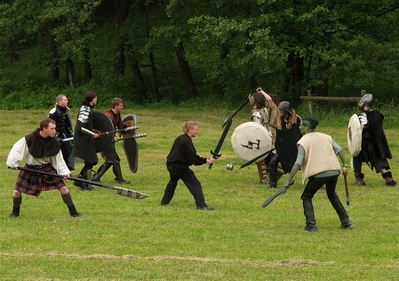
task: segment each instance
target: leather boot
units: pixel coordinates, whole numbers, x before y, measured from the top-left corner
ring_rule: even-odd
[[[70,215],[70,216],[75,217],[80,217],[83,215],[81,214],[77,211],[75,206],[73,205],[71,205],[69,206],[68,207]]]
[[[268,172],[267,165],[263,162],[259,163],[257,163],[259,178],[260,176],[260,184],[268,184],[269,181],[268,180],[267,176]]]
[[[269,172],[269,187],[272,188],[276,188],[277,186],[277,169],[273,167],[270,167],[270,165],[268,170]]]
[[[12,213],[8,215],[9,218],[16,217],[18,217],[20,214],[20,206],[22,202],[22,197],[17,198],[13,197],[13,208]]]
[[[382,177],[385,179],[387,187],[388,186],[396,186],[396,181],[394,181],[392,177],[392,173],[390,172],[386,172],[382,174]]]
[[[116,177],[115,180],[119,183],[129,184],[132,181],[130,181],[123,179],[122,174],[120,163],[116,163],[114,164],[113,165],[113,173],[114,173]]]
[[[92,180],[97,182],[101,182],[100,179],[112,165],[113,164],[107,163],[105,163],[100,166],[100,167],[94,175],[92,179]]]
[[[74,185],[79,187],[83,190],[91,191],[93,189],[86,183],[85,183],[78,181],[74,181],[73,183]],[[86,170],[82,170],[78,177],[79,178],[83,179],[87,179],[87,172]]]
[[[304,213],[306,220],[306,225],[304,229],[306,231],[313,232],[317,231],[317,227],[315,218],[314,213],[313,205],[311,200],[303,200],[303,205]]]
[[[364,174],[362,173],[355,173],[356,181],[356,183],[360,186],[364,186],[367,184],[364,181]]]

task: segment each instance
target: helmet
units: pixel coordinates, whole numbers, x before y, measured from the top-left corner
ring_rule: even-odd
[[[369,93],[366,94],[360,99],[359,104],[358,104],[360,108],[363,108],[364,105],[371,106],[371,104],[373,100],[373,95]]]
[[[292,110],[289,102],[287,101],[282,101],[278,106],[278,110],[282,110],[290,114],[291,116],[292,114]]]

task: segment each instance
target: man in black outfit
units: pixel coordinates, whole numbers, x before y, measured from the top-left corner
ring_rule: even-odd
[[[57,136],[61,141],[61,147],[62,154],[67,165],[70,170],[74,170],[74,163],[73,159],[69,159],[72,152],[73,146],[73,140],[67,141],[63,141],[61,140],[67,139],[73,137],[72,126],[68,105],[68,98],[63,94],[61,94],[56,97],[56,104],[54,108],[52,108],[48,114],[48,117],[52,119],[56,122],[56,126]]]
[[[100,136],[99,132],[94,132],[94,136],[89,135],[85,133],[82,129],[86,129],[90,131],[94,131],[93,126],[93,121],[92,116],[93,108],[97,103],[97,94],[93,92],[87,92],[85,95],[85,99],[83,102],[78,114],[74,132],[74,145],[72,153],[70,157],[76,157],[80,158],[84,160],[84,166],[81,171],[78,177],[86,180],[91,179],[91,171],[94,166],[98,163],[98,159],[96,150],[95,145],[94,138],[99,138]],[[79,187],[83,190],[93,190],[88,184],[78,181],[74,181],[74,185]]]
[[[213,210],[214,208],[210,207],[206,204],[201,185],[194,173],[189,167],[192,165],[202,165],[207,163],[212,164],[215,162],[216,158],[208,158],[200,157],[196,152],[192,140],[198,133],[198,123],[193,121],[189,121],[184,124],[183,129],[184,134],[181,135],[176,138],[170,152],[167,157],[166,165],[170,175],[170,179],[166,187],[163,197],[161,201],[161,205],[168,205],[174,195],[179,179],[181,178],[193,196],[198,210]]]

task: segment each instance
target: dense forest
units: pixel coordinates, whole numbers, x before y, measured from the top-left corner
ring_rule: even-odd
[[[86,90],[94,90],[103,96],[108,104],[111,97],[118,96],[129,102],[140,104],[161,102],[180,103],[192,100],[207,100],[214,102],[240,103],[258,86],[296,104],[300,103],[300,96],[310,90],[313,95],[326,96],[359,96],[361,88],[372,91],[376,98],[385,102],[396,103],[399,89],[399,2],[392,0],[367,1],[361,0],[345,1],[337,0],[88,0],[0,0],[0,109],[40,107],[54,103],[54,97],[60,92],[75,96],[82,96]]]

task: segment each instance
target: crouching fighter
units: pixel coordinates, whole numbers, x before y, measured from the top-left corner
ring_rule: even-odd
[[[395,186],[397,182],[393,179],[391,171],[388,171],[390,167],[387,160],[393,158],[384,132],[383,125],[384,115],[377,110],[371,107],[373,99],[372,94],[365,94],[358,104],[362,112],[358,115],[362,129],[362,139],[361,150],[358,156],[353,157],[353,166],[357,183],[359,185],[365,185],[364,179],[364,175],[361,171],[362,166],[362,162],[367,162],[372,170],[375,168],[376,173],[381,173],[387,186]]]
[[[302,184],[308,178],[308,182],[301,196],[303,203],[304,214],[306,219],[305,231],[313,232],[317,231],[316,221],[313,208],[312,199],[317,191],[324,185],[326,186],[326,192],[329,200],[339,217],[342,228],[354,228],[345,209],[335,191],[338,178],[341,168],[336,155],[338,154],[343,165],[342,172],[347,175],[347,167],[344,154],[341,147],[329,135],[317,132],[314,132],[318,122],[311,118],[303,118],[301,122],[300,129],[302,137],[298,142],[298,149],[297,158],[285,183],[284,186],[288,187],[295,174],[301,169],[302,171]]]
[[[17,170],[19,162],[24,159],[26,163],[25,167],[43,172],[65,175],[65,179],[70,178],[70,172],[63,158],[60,148],[60,142],[55,138],[56,130],[56,125],[55,121],[49,118],[45,118],[40,123],[40,128],[22,138],[14,144],[8,156],[6,163],[9,168]],[[9,217],[18,217],[20,214],[20,206],[22,202],[22,193],[35,196],[39,196],[42,191],[58,189],[64,202],[68,207],[70,215],[74,217],[78,217],[82,215],[76,210],[69,191],[61,178],[47,175],[39,174],[21,170],[18,176],[13,195],[13,210]]]
[[[116,151],[115,146],[115,142],[111,142],[111,144],[104,150],[100,152],[105,161],[100,167],[94,175],[92,179],[94,181],[100,181],[100,179],[111,166],[113,167],[113,172],[115,176],[115,180],[119,183],[129,184],[131,182],[123,178],[120,164],[120,160],[119,156]],[[115,130],[118,129],[122,129],[126,127],[122,124],[121,112],[124,107],[122,99],[118,98],[114,98],[111,103],[112,109],[104,112],[110,119],[113,125]]]

